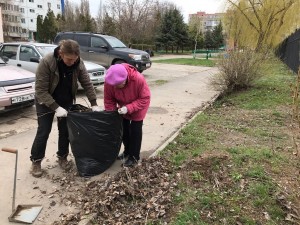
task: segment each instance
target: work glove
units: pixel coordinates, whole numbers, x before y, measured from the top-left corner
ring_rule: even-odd
[[[98,106],[92,106],[92,111],[94,112],[98,112],[102,111],[100,107]]]
[[[59,117],[67,117],[68,112],[63,108],[59,106],[55,111],[56,112],[56,116]]]
[[[128,111],[126,106],[124,106],[120,108],[119,107],[118,112],[120,114],[126,114]]]

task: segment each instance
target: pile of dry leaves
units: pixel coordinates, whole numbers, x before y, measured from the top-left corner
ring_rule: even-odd
[[[177,194],[177,182],[180,174],[173,175],[175,170],[169,161],[156,157],[147,159],[143,159],[138,166],[131,168],[124,168],[116,175],[103,178],[100,180],[86,181],[84,187],[75,192],[70,192],[69,195],[64,197],[64,201],[72,204],[80,205],[80,211],[76,214],[70,214],[62,215],[59,222],[55,222],[54,225],[67,225],[77,224],[88,215],[94,215],[92,222],[96,224],[146,224],[149,219],[153,222],[159,220],[168,221],[168,215],[171,208],[171,204],[172,196]],[[70,176],[68,179],[72,179]]]

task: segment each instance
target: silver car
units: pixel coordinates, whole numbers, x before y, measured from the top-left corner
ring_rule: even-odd
[[[35,74],[31,72],[18,67],[6,64],[0,57],[0,112],[4,112],[8,111],[26,106],[30,106],[34,104],[35,86]]]
[[[41,43],[23,42],[13,42],[11,43],[2,43],[0,47],[0,57],[5,56],[9,59],[7,63],[13,65],[17,66],[35,73],[36,69],[37,69],[38,63],[42,57],[51,52],[53,52],[57,45]],[[100,85],[104,83],[105,68],[103,66],[87,61],[83,61],[89,74],[91,82],[92,82],[95,88],[99,87]],[[78,82],[80,90],[82,88],[79,82]]]

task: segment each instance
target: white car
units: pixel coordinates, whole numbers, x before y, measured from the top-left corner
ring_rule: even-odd
[[[0,113],[16,109],[22,108],[25,106],[30,106],[34,104],[35,88],[35,74],[31,72],[18,67],[6,64],[0,57]]]
[[[42,57],[51,52],[53,52],[57,45],[51,44],[40,43],[24,42],[14,42],[10,43],[2,43],[0,46],[0,57],[5,56],[9,59],[7,63],[10,65],[14,65],[35,73],[39,62]],[[100,85],[104,83],[104,76],[106,71],[104,67],[98,64],[87,61],[83,61],[85,65],[90,77],[90,79],[95,88],[99,87]],[[78,82],[80,90],[82,88]]]

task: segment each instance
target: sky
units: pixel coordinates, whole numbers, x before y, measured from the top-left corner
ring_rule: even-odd
[[[177,5],[183,16],[185,22],[188,22],[188,15],[191,14],[196,13],[200,11],[203,11],[207,13],[215,13],[224,12],[224,0],[168,0],[166,1],[171,2]],[[90,4],[90,12],[93,17],[95,17],[98,13],[100,6],[100,0],[89,0]],[[80,0],[69,0],[74,3],[79,4]],[[102,0],[102,3],[105,4],[105,0]]]

